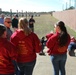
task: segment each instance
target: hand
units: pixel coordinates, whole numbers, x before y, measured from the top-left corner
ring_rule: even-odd
[[[48,55],[51,55],[51,50],[49,50],[47,51]]]

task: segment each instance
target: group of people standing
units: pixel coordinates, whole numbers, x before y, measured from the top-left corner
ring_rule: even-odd
[[[37,35],[33,32],[32,31],[29,27],[29,21],[25,18],[20,18],[18,22],[18,28],[14,25],[16,29],[13,33],[10,28],[12,24],[12,21],[10,17],[5,17],[4,19],[4,23],[2,24],[0,24],[0,75],[12,75],[16,74],[17,75],[32,75],[33,69],[36,63],[36,57],[37,57],[36,53],[39,53],[41,49],[41,44],[40,40]]]
[[[10,29],[11,23],[12,25],[12,23],[11,19],[7,18],[5,19],[4,20],[4,24],[0,24],[0,75],[15,75],[13,74],[20,75],[32,75],[34,67],[36,63],[36,57],[37,57],[36,53],[40,53],[40,52],[42,49],[42,45],[39,38],[38,38],[37,34],[34,33],[33,24],[33,23],[35,23],[35,21],[34,19],[33,22],[28,22],[33,20],[30,20],[29,21],[25,18],[20,18],[18,22],[18,27],[16,27],[17,29],[12,33],[11,33],[11,29],[9,34],[8,31],[6,30]],[[59,71],[60,73],[60,75],[66,75],[65,66],[67,58],[67,49],[70,42],[70,38],[71,39],[69,34],[68,34],[67,30],[63,21],[59,21],[54,25],[55,33],[52,33],[45,35],[47,39],[46,44],[46,45],[48,49],[47,51],[48,55],[50,55],[54,70],[54,75],[59,75]],[[7,35],[10,34],[12,35],[10,35],[9,40],[7,36]],[[29,24],[32,24],[32,25],[29,26]],[[33,16],[32,17],[33,19]]]
[[[12,21],[12,27],[14,31],[17,29],[18,29],[18,23],[19,19],[18,21],[18,15],[16,13],[11,21]],[[33,15],[31,15],[31,18],[29,20],[29,25],[28,25],[32,32],[34,32],[34,26],[35,20],[33,19]],[[5,16],[3,13],[0,15],[0,24],[4,24],[4,20]],[[10,16],[9,18],[11,19]]]

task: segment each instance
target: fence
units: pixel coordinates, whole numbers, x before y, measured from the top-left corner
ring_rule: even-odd
[[[65,11],[53,12],[53,16],[59,20],[64,21],[66,25],[67,25],[71,28],[76,31],[76,10],[67,10]]]

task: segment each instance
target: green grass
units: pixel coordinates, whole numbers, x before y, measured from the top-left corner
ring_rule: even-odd
[[[54,27],[54,25],[57,21],[58,20],[54,18],[49,14],[47,15],[41,15],[40,17],[36,17],[35,19],[36,23],[35,22],[35,26],[34,30],[35,28],[35,33],[38,34],[39,37],[41,38],[41,37],[46,35],[46,34],[50,33],[51,29],[52,31]]]
[[[54,29],[54,25],[58,20],[49,14],[43,14],[45,15],[40,15],[40,17],[34,17],[34,18],[36,22],[34,25],[35,27],[34,28],[35,32],[39,37],[40,38],[44,36],[49,33],[50,33],[50,31]],[[69,26],[66,26],[67,28],[68,33],[71,35],[76,37],[76,32],[68,27]],[[28,18],[29,20],[29,17]]]
[[[70,27],[66,26],[67,28],[67,30],[70,35],[75,37],[76,39],[76,32],[72,29]]]

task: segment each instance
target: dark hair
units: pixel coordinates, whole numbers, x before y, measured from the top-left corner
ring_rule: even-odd
[[[33,18],[33,15],[30,16]]]
[[[18,15],[16,14],[13,15],[16,17],[18,17]]]
[[[6,32],[6,27],[2,24],[0,24],[0,38],[3,34],[5,30]]]
[[[68,35],[65,25],[63,21],[59,21],[59,23],[58,21],[56,25],[59,26],[59,27],[61,31],[61,32],[58,38],[59,44],[61,46],[65,46],[67,42],[68,36]]]

